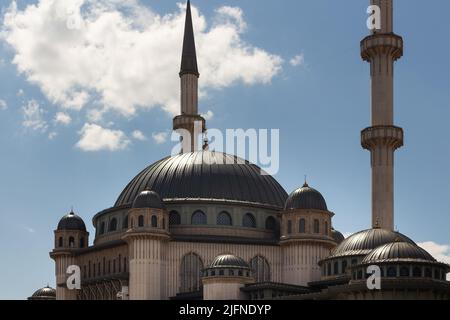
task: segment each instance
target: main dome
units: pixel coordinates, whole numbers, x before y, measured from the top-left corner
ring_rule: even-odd
[[[274,207],[281,209],[284,205],[288,195],[278,182],[271,175],[263,174],[261,168],[243,159],[220,152],[204,151],[199,151],[165,158],[151,165],[138,174],[124,189],[115,203],[115,207],[131,204],[139,193],[146,189],[150,189],[156,192],[166,201],[191,200],[224,201],[239,202]]]

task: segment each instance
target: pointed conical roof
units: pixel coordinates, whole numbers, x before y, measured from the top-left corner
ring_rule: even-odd
[[[186,17],[185,26],[183,46],[182,59],[181,65],[180,76],[184,74],[193,74],[199,76],[196,53],[195,41],[193,27],[190,1],[188,0],[187,5]]]

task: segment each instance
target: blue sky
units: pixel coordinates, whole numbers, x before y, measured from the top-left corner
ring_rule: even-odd
[[[173,73],[157,66],[165,63],[165,52],[173,43],[163,37],[148,56],[142,51],[130,50],[130,56],[147,67],[141,70],[131,67],[126,75],[140,85],[129,88],[114,74],[106,79],[101,76],[109,66],[106,61],[96,65],[72,51],[74,65],[66,66],[63,58],[55,60],[44,58],[60,47],[59,40],[70,44],[71,39],[57,28],[38,33],[33,28],[33,18],[15,29],[2,18],[2,37],[0,41],[0,248],[3,263],[0,272],[2,287],[9,287],[8,294],[0,293],[0,298],[25,298],[38,288],[47,284],[54,285],[54,265],[48,254],[53,245],[53,232],[59,219],[74,206],[76,212],[83,217],[93,235],[91,219],[97,212],[112,205],[129,180],[144,167],[169,154],[173,145],[168,141],[158,144],[151,135],[170,131],[174,98],[168,85],[154,90],[153,85],[178,83],[177,63],[173,63]],[[359,57],[359,42],[367,33],[365,12],[369,1],[351,0],[346,1],[250,0],[231,1],[195,0],[193,4],[207,25],[198,25],[200,81],[205,83],[199,109],[203,112],[211,111],[214,115],[208,122],[209,128],[280,128],[280,170],[276,177],[288,193],[301,185],[306,173],[310,185],[321,191],[335,215],[333,225],[340,231],[349,233],[370,227],[370,173],[369,154],[360,147],[360,130],[369,125],[370,115],[369,66]],[[442,0],[428,2],[399,0],[395,2],[395,31],[405,38],[405,56],[396,64],[395,87],[395,122],[405,129],[405,147],[396,153],[395,192],[395,222],[398,229],[418,242],[434,242],[441,259],[450,254],[450,217],[446,201],[450,192],[450,79],[448,28],[447,22],[450,2]],[[144,20],[158,14],[173,22],[160,27],[170,33],[181,11],[175,0],[122,1],[130,7],[110,8],[104,12],[119,12],[130,19],[129,8],[145,7],[150,11],[135,19],[144,19],[143,25],[131,26],[135,31],[148,26]],[[96,151],[89,141],[80,142],[89,130],[101,127],[104,139],[112,138],[116,143],[105,144]],[[260,63],[258,68],[241,65],[232,73],[204,74],[227,63],[238,63],[244,53],[250,61]],[[240,39],[223,44],[222,37],[210,38],[228,30]],[[39,1],[17,1],[18,15]],[[211,48],[222,45],[230,50],[230,55],[209,53]],[[71,72],[90,75],[95,79],[67,79]],[[179,60],[181,43],[175,43],[169,55]],[[2,17],[11,10],[9,1],[2,1]],[[223,6],[240,7],[240,11],[219,11]],[[303,57],[303,62],[295,66],[289,61],[297,56]],[[84,90],[89,93],[90,99],[83,100],[83,95],[69,96]],[[45,12],[38,10],[30,16],[46,19]],[[128,29],[125,38],[143,36]],[[72,87],[64,87],[64,81],[76,81]],[[108,83],[103,88],[98,82],[96,76]],[[135,134],[136,129],[146,136],[145,140]],[[257,56],[254,52],[255,47],[265,54]],[[235,50],[238,45],[250,51]],[[158,23],[152,31],[158,35]],[[86,72],[77,70],[90,65]]]

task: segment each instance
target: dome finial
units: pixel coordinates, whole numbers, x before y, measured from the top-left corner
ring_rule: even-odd
[[[307,182],[307,175],[304,175],[304,183],[303,187],[309,187],[308,183]]]

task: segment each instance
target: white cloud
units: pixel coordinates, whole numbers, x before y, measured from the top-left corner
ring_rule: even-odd
[[[142,141],[146,141],[147,139],[147,138],[141,131],[137,130],[136,130],[132,132],[132,137],[137,140]]]
[[[430,253],[434,258],[440,262],[444,262],[445,263],[450,264],[450,245],[442,245],[431,241],[427,241],[429,242],[418,243],[418,245]],[[447,280],[449,280],[450,282],[450,274],[447,274]]]
[[[205,120],[209,121],[207,120],[211,120],[214,117],[214,113],[210,110],[209,110],[204,114],[202,114],[202,116]]]
[[[28,232],[29,233],[34,233],[36,232],[35,229],[28,226],[22,226],[24,230]]]
[[[44,115],[45,111],[39,104],[35,99],[27,101],[29,102],[26,105],[22,107],[22,110],[24,119],[22,123],[24,127],[35,131],[39,131],[43,132],[47,131],[48,127],[46,120],[44,119]]]
[[[138,110],[159,107],[172,114],[179,111],[179,70],[185,14],[184,5],[180,5],[176,12],[162,16],[144,6],[137,0],[120,1],[116,0],[39,0],[38,4],[29,4],[21,11],[14,0],[5,12],[2,37],[14,50],[13,63],[29,82],[39,87],[50,102],[75,110],[89,106],[88,122],[96,122],[106,111],[114,111],[126,117],[132,117]],[[250,85],[269,83],[281,70],[282,58],[243,41],[242,36],[246,25],[241,8],[232,7],[219,7],[209,26],[205,17],[194,6],[193,16],[196,35],[199,66],[201,74],[200,89],[203,97],[209,88],[223,88],[239,82]]]
[[[90,124],[86,123],[83,127],[79,133],[82,136],[75,146],[83,151],[112,151],[123,150],[129,145],[130,141],[127,137],[122,131],[118,130],[113,130],[104,128],[96,124]]]
[[[297,55],[290,60],[290,64],[295,67],[298,66],[300,66],[304,64],[304,55],[302,54],[298,55]]]
[[[16,95],[19,97],[24,96],[24,90],[23,89],[19,89]]]
[[[9,107],[8,106],[5,100],[0,99],[0,110],[5,110]]]
[[[71,123],[72,119],[69,115],[63,112],[58,112],[55,116],[55,122],[60,124],[67,125]]]
[[[168,133],[166,132],[161,132],[157,133],[153,133],[152,136],[153,140],[158,144],[162,144],[166,142],[168,137]]]
[[[51,140],[52,140],[59,134],[56,132],[50,132],[48,135],[48,139]]]

